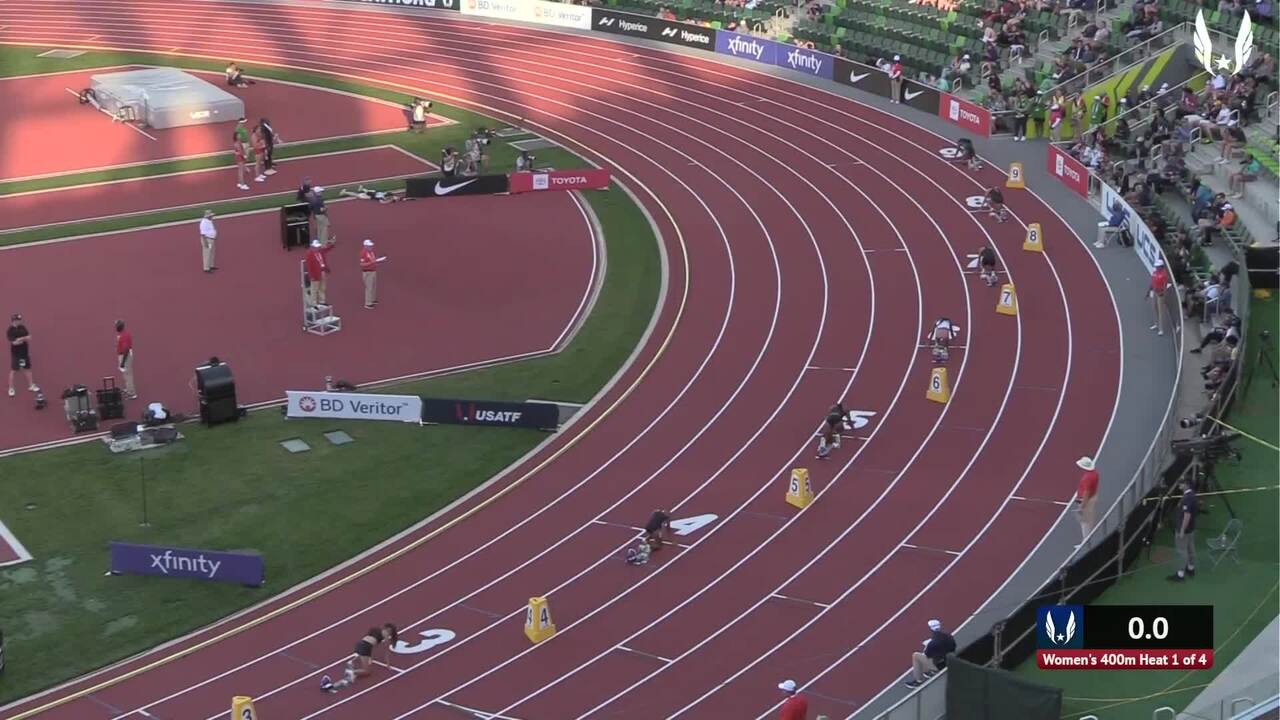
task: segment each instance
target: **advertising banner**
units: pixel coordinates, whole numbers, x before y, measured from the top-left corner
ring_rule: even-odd
[[[262,556],[251,553],[236,553],[162,546],[142,545],[113,541],[110,545],[110,574],[126,574],[169,577],[234,583],[254,587],[262,585],[265,580],[265,570]]]
[[[589,7],[552,2],[545,0],[462,0],[461,11],[465,14],[587,30],[591,28],[592,13]]]
[[[838,83],[886,98],[891,98],[892,88],[887,72],[873,66],[855,62],[842,58],[833,58],[833,79]],[[934,88],[911,80],[904,80],[901,102],[916,109],[935,115],[939,113],[940,101],[940,92]]]
[[[416,422],[421,419],[422,401],[418,396],[310,391],[287,391],[287,416],[291,418],[322,418]]]
[[[992,129],[992,116],[988,110],[980,106],[947,93],[940,93],[939,117],[982,137],[990,137]]]
[[[406,181],[406,196],[412,198],[422,198],[485,194],[499,194],[509,192],[509,181],[507,175],[483,175],[474,177],[462,177],[446,178],[442,177],[410,178]]]
[[[597,31],[626,36],[653,40],[710,51],[716,49],[718,30],[694,25],[672,22],[652,17],[619,12],[602,8],[595,8],[592,14],[591,27]]]
[[[716,52],[738,58],[743,58],[770,65],[776,64],[778,52],[778,43],[757,37],[726,31],[719,31],[716,37]]]
[[[1048,171],[1068,187],[1083,197],[1088,197],[1089,191],[1089,176],[1087,168],[1072,156],[1051,143],[1048,147]]]
[[[1122,208],[1126,216],[1126,226],[1134,241],[1134,249],[1148,272],[1154,271],[1156,259],[1162,259],[1162,252],[1158,242],[1146,224],[1134,209],[1124,200],[1122,195],[1109,185],[1103,182],[1102,186],[1100,213],[1104,219],[1109,219],[1111,209],[1117,205]]]
[[[459,11],[462,0],[347,0],[360,2],[368,4],[378,4],[417,7],[428,9]]]
[[[555,170],[544,172],[517,172],[510,175],[509,191],[514,194],[534,191],[557,190],[599,190],[608,188],[611,180],[611,175],[609,169],[595,169],[589,168],[577,170]]]
[[[559,409],[555,404],[531,402],[519,403],[450,399],[423,398],[422,420],[427,423],[446,424],[460,424],[503,427],[517,427],[535,429],[556,429],[559,424]]]

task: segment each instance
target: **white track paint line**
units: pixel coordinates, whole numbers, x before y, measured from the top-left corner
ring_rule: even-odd
[[[490,713],[447,701],[439,700],[438,704],[444,705],[459,710],[470,713],[478,720],[521,720],[512,716],[496,714]]]
[[[1010,497],[1011,500],[1044,504],[1052,504],[1067,507],[1073,503],[1066,501],[1054,500],[1035,498],[1031,498],[1023,496],[1015,496]]]
[[[654,654],[636,650],[624,645],[619,645],[617,649],[627,652],[643,656],[661,661],[665,663],[672,663],[671,659]]]
[[[962,553],[953,550],[923,546],[907,543],[902,543],[902,547],[912,549],[929,552],[943,553],[955,556],[958,556]]]
[[[810,365],[806,367],[807,370],[830,371],[857,372],[857,367],[834,367]]]
[[[13,550],[17,557],[16,559],[5,563],[0,563],[0,566],[12,565],[33,560],[32,556],[13,533],[12,533],[2,521],[0,521],[0,539],[3,539]]]
[[[380,666],[399,674],[406,672],[405,670],[399,668],[383,662],[377,660],[373,660],[372,663]]]
[[[823,608],[829,608],[831,604],[799,598],[778,593],[773,593],[771,597],[794,602],[811,605]]]
[[[907,248],[900,247],[899,248],[877,249],[866,249],[861,252],[865,253],[890,252],[907,252]]]

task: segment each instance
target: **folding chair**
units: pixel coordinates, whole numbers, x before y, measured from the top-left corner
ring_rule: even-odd
[[[1220,535],[1206,539],[1209,557],[1213,560],[1213,564],[1215,568],[1223,558],[1229,554],[1238,566],[1240,562],[1236,550],[1239,538],[1243,530],[1243,522],[1238,518],[1231,518]]]

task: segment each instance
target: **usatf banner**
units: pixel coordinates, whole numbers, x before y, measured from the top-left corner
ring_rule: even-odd
[[[940,94],[940,105],[938,114],[942,118],[964,129],[983,137],[990,137],[992,130],[992,117],[990,111],[976,104],[944,92]]]
[[[1154,271],[1156,261],[1164,258],[1159,244],[1150,229],[1139,214],[1124,200],[1123,196],[1108,184],[1102,182],[1100,212],[1105,219],[1110,216],[1112,208],[1119,207],[1125,215],[1125,225],[1134,241],[1134,249],[1149,273]]]
[[[642,38],[710,51],[716,50],[718,30],[689,24],[672,22],[649,16],[638,15],[599,8],[594,8],[592,15],[592,30],[631,37]]]
[[[291,418],[318,418],[418,422],[421,418],[421,400],[418,396],[306,391],[287,391],[287,416]]]
[[[422,420],[427,423],[446,424],[459,424],[504,427],[515,427],[550,430],[558,428],[559,422],[559,409],[555,404],[534,402],[516,403],[470,400],[423,398]]]
[[[462,0],[462,12],[465,14],[587,30],[591,28],[592,11],[589,7],[552,2],[545,0]]]
[[[1087,168],[1079,161],[1053,144],[1048,145],[1048,162],[1047,166],[1049,173],[1058,179],[1069,188],[1083,197],[1089,197],[1089,174]]]
[[[412,198],[422,198],[485,194],[499,194],[508,192],[509,184],[508,175],[483,175],[474,177],[460,177],[447,178],[441,177],[409,178],[406,182],[406,196]]]
[[[262,585],[265,580],[265,570],[262,556],[250,553],[236,553],[162,546],[142,545],[120,542],[110,542],[110,571],[113,575],[128,574],[228,582],[255,587]]]
[[[609,188],[611,178],[609,169],[582,169],[580,170],[555,170],[543,172],[517,172],[510,175],[509,190],[512,194],[536,191],[557,190],[600,190]]]

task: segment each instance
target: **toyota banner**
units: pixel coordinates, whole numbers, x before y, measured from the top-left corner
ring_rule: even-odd
[[[533,402],[520,403],[451,399],[423,398],[422,420],[427,423],[440,424],[455,424],[554,430],[559,426],[559,407],[553,403]]]
[[[114,575],[127,574],[227,582],[253,587],[261,586],[265,581],[265,570],[262,556],[253,553],[229,552],[115,542],[110,542],[110,573]]]
[[[510,175],[509,190],[512,194],[537,191],[558,190],[603,190],[609,187],[611,178],[609,169],[589,169],[575,170],[557,170],[534,172],[518,172]]]
[[[1087,168],[1079,161],[1053,144],[1048,145],[1048,172],[1082,197],[1089,197],[1089,174]]]
[[[292,418],[317,418],[417,422],[421,421],[422,401],[418,396],[404,395],[380,395],[374,394],[313,391],[287,391],[287,417]]]
[[[990,137],[992,130],[992,116],[989,110],[969,101],[957,97],[948,93],[941,93],[941,102],[938,114],[941,118],[982,137]]]
[[[592,16],[592,28],[597,31],[631,37],[642,38],[710,51],[716,50],[718,30],[689,24],[666,21],[655,17],[624,13],[595,7]]]

